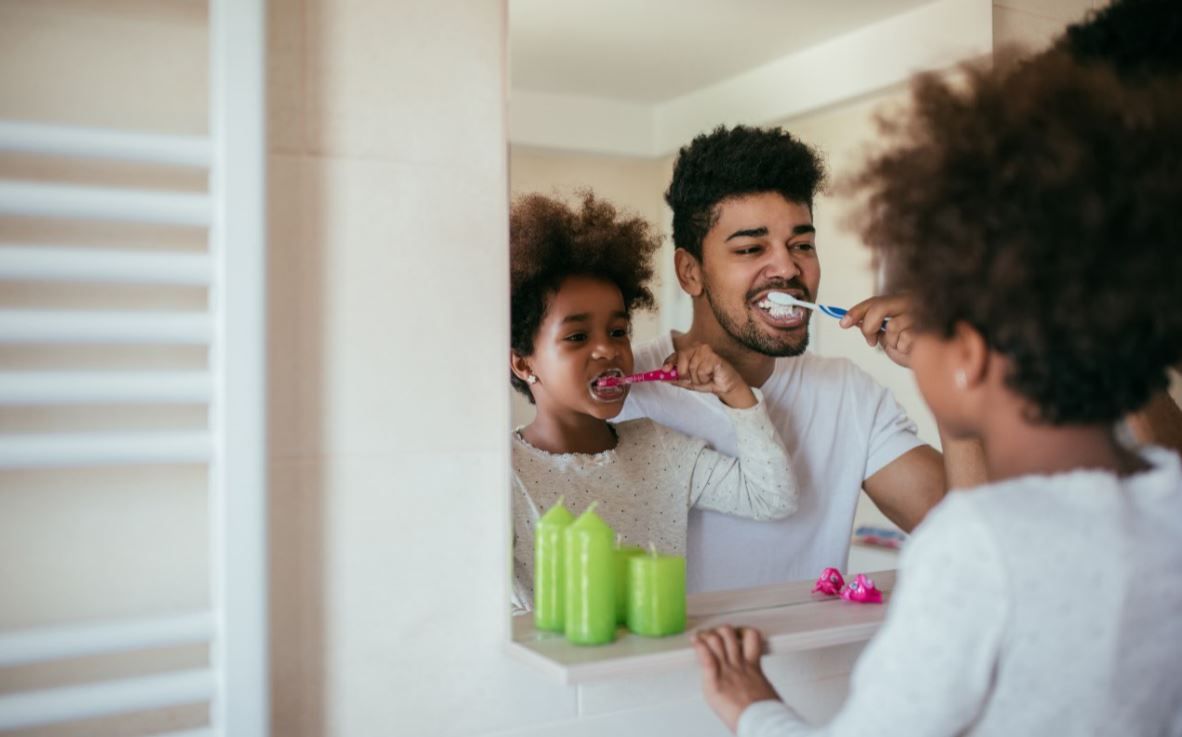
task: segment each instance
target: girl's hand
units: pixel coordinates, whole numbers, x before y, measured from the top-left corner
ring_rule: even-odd
[[[733,367],[705,344],[700,344],[682,351],[675,352],[666,359],[663,366],[665,370],[676,369],[681,378],[673,384],[690,390],[713,393],[728,406],[743,409],[755,406],[757,399],[745,381]]]
[[[782,700],[761,670],[761,659],[764,648],[763,638],[758,631],[750,628],[733,628],[727,624],[715,629],[709,629],[694,633],[691,638],[702,673],[702,686],[705,699],[730,730],[737,733],[739,719],[747,707],[760,701]]]
[[[850,308],[840,322],[842,328],[858,327],[870,347],[881,345],[888,357],[897,364],[906,368],[910,368],[910,354],[913,338],[914,319],[911,300],[908,295],[889,295],[869,298]]]

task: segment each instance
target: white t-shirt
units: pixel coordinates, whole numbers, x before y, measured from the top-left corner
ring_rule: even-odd
[[[864,480],[909,450],[921,445],[915,426],[887,390],[847,359],[818,357],[807,352],[799,356],[777,359],[772,376],[760,387],[768,413],[792,459],[799,491],[799,508],[790,518],[769,522],[755,522],[706,511],[690,510],[687,540],[687,587],[690,592],[741,588],[817,577],[825,566],[845,570],[856,503]],[[619,421],[645,416],[680,432],[704,439],[714,449],[729,456],[738,454],[733,428],[713,396],[654,382],[633,385]],[[634,347],[636,372],[654,369],[674,350],[671,333]]]
[[[928,515],[905,546],[885,623],[855,665],[848,701],[829,724],[814,728],[778,701],[757,702],[742,712],[738,728],[739,737],[864,737],[868,735],[919,737],[1042,735],[1182,736],[1182,479],[1177,456],[1158,447],[1141,451],[1153,469],[1124,479],[1097,470],[1024,477],[951,494]]]

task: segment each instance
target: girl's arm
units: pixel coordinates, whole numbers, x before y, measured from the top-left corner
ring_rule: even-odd
[[[726,412],[735,429],[739,454],[737,458],[718,453],[699,442],[690,447],[697,453],[690,479],[689,506],[759,520],[779,519],[791,515],[798,507],[798,489],[788,453],[770,421],[761,393],[753,389],[757,401],[755,405],[744,409],[725,407]]]
[[[682,388],[715,395],[722,404],[735,429],[739,456],[734,458],[710,450],[700,441],[684,448],[695,455],[689,488],[689,506],[760,520],[777,519],[789,516],[797,509],[798,495],[796,481],[787,451],[772,425],[761,395],[751,388],[737,371],[707,345],[697,345],[670,355],[663,364],[666,369],[675,368],[681,378],[675,383]]]

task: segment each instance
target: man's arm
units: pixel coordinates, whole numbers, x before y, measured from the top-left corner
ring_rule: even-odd
[[[922,445],[911,449],[882,468],[864,481],[863,488],[874,503],[894,524],[909,533],[921,522],[926,513],[942,499],[945,493],[945,474],[941,454],[929,445]]]
[[[909,534],[923,519],[929,510],[941,501],[947,490],[954,488],[968,488],[986,482],[984,457],[980,443],[975,440],[957,440],[948,438],[941,432],[942,442],[945,452],[941,453],[930,446],[923,445],[906,452],[865,480],[864,489],[873,502],[893,523]]]
[[[978,440],[951,439],[939,428],[944,455],[929,446],[915,448],[900,456],[864,481],[864,489],[880,510],[894,523],[909,533],[943,497],[947,490],[955,488],[969,488],[985,483],[986,474],[983,450]],[[841,327],[859,329],[870,346],[880,346],[895,363],[905,368],[910,368],[911,329],[914,322],[910,312],[911,302],[907,294],[870,297],[852,307],[841,321]]]

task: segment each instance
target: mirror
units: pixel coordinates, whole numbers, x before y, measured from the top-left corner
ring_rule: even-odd
[[[943,70],[992,52],[991,3],[979,0],[868,0],[826,5],[796,0],[775,3],[716,0],[688,3],[665,0],[646,2],[555,3],[544,0],[510,0],[510,189],[514,196],[536,192],[569,200],[577,190],[587,187],[625,212],[645,218],[663,237],[655,262],[655,311],[633,315],[633,346],[690,326],[693,306],[674,275],[670,211],[664,201],[678,148],[720,124],[780,125],[822,153],[832,183],[852,170],[876,138],[875,113],[907,102],[907,80],[918,71]],[[812,212],[822,276],[818,298],[822,303],[848,306],[874,294],[875,278],[867,249],[841,225],[847,203],[822,192]],[[938,433],[909,373],[826,317],[811,317],[809,351],[821,356],[847,358],[890,391],[917,427],[920,440],[939,448]],[[846,570],[878,571],[895,567],[895,552],[885,547],[853,545]],[[894,528],[863,493],[857,504],[853,527]],[[533,407],[521,394],[512,391],[514,428],[524,426],[533,419]],[[819,493],[802,480],[800,495]],[[695,566],[692,538],[689,565]]]

